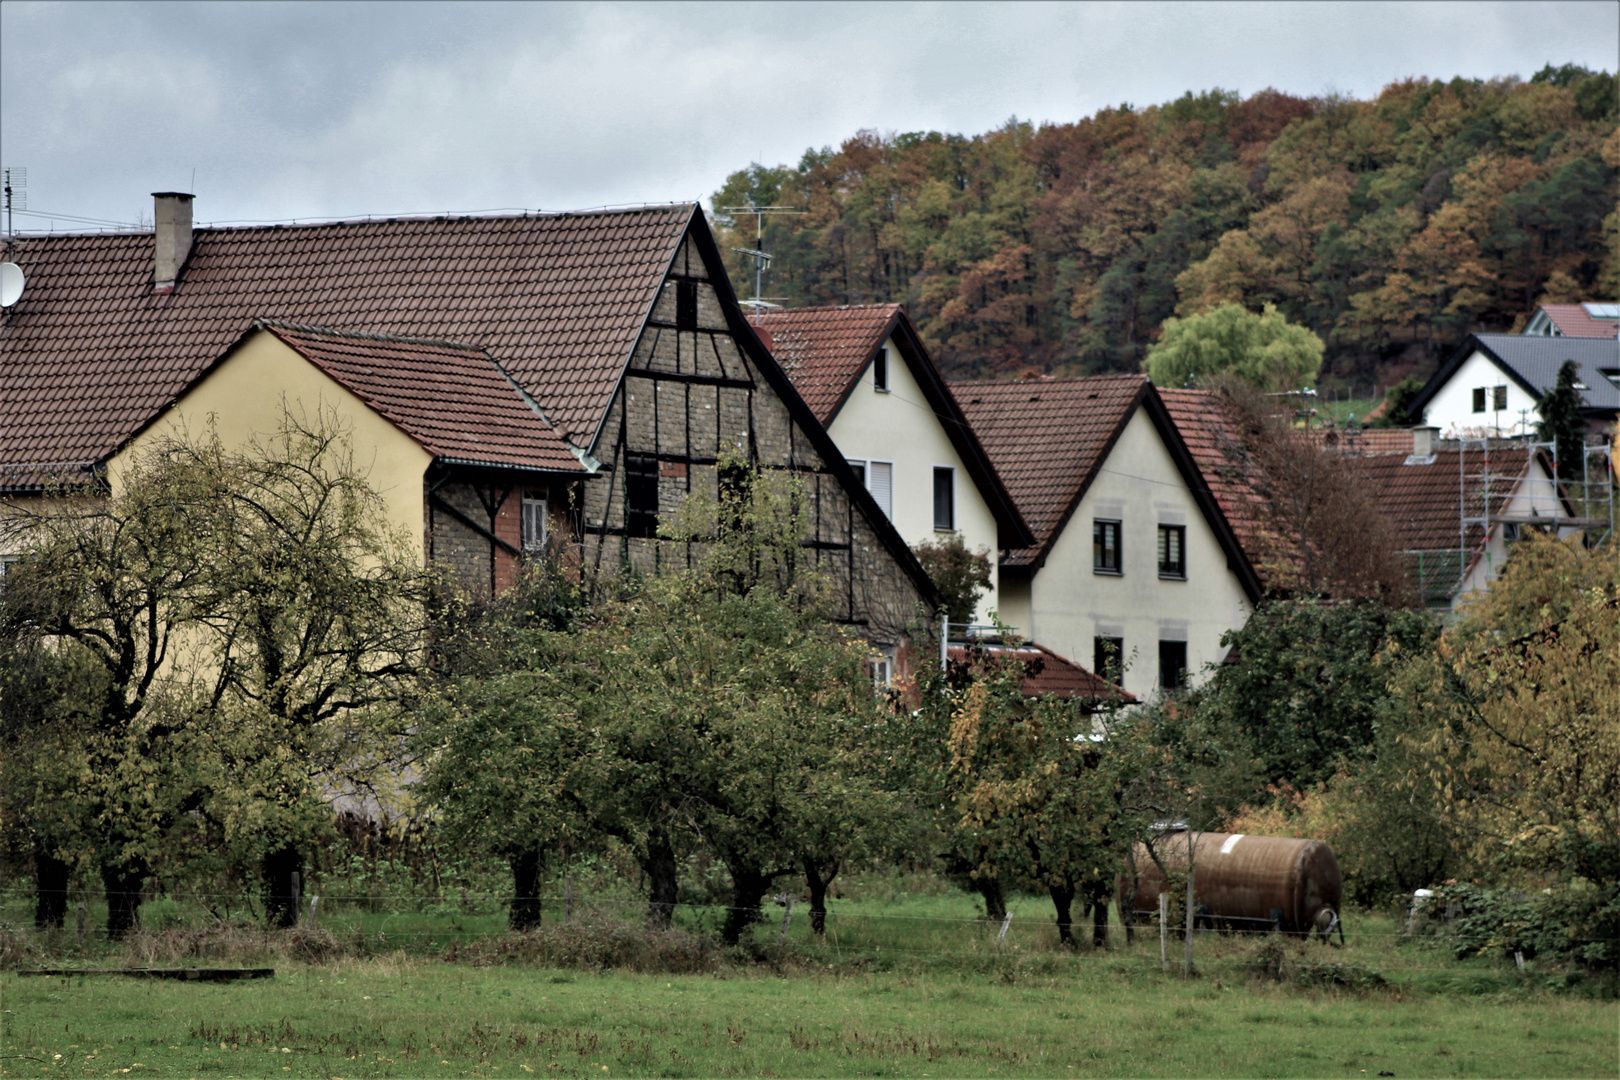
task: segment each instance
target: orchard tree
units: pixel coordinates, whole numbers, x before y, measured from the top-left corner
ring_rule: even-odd
[[[1423,772],[1442,802],[1443,811],[1464,836],[1471,862],[1481,872],[1526,882],[1551,873],[1566,881],[1583,879],[1610,891],[1620,886],[1620,557],[1611,543],[1589,551],[1578,543],[1534,534],[1519,543],[1500,578],[1435,645],[1403,667],[1391,690],[1415,717],[1410,738],[1422,754]]]
[[[1291,390],[1314,385],[1323,357],[1323,342],[1306,327],[1292,325],[1274,305],[1267,304],[1259,316],[1234,303],[1223,303],[1200,314],[1164,320],[1162,338],[1148,352],[1144,365],[1155,384],[1164,387],[1185,387],[1204,377],[1228,372],[1266,391]]]

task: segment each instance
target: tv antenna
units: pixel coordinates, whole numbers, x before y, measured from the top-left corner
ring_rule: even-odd
[[[15,234],[12,214],[16,210],[27,210],[27,168],[5,168],[3,174],[3,192],[6,221],[7,244],[9,249]]]
[[[807,212],[791,206],[759,206],[750,201],[748,205],[720,207],[721,211],[730,214],[748,214],[756,217],[756,248],[732,248],[733,251],[753,259],[755,270],[755,287],[753,300],[741,301],[741,306],[753,309],[756,326],[760,320],[760,314],[766,308],[781,306],[770,301],[783,298],[767,298],[762,295],[763,271],[773,258],[762,249],[763,220],[767,216],[788,216],[805,214]]]

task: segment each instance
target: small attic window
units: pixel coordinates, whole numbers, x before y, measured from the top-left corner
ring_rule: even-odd
[[[676,324],[678,330],[688,331],[697,329],[697,290],[696,283],[691,281],[678,281],[676,296]]]
[[[888,352],[887,347],[881,347],[876,350],[872,364],[874,390],[881,392],[889,392],[889,379]]]

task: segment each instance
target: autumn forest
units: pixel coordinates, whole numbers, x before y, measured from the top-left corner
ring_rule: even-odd
[[[728,248],[756,247],[756,219],[730,206],[789,206],[804,212],[765,216],[762,241],[773,260],[763,288],[767,299],[793,306],[903,301],[940,366],[952,377],[1135,370],[1165,321],[1232,300],[1257,311],[1270,302],[1326,344],[1321,384],[1337,392],[1365,393],[1409,375],[1425,376],[1470,331],[1520,328],[1537,303],[1620,297],[1620,159],[1615,76],[1550,65],[1528,80],[1411,79],[1389,85],[1373,100],[1214,90],[1146,108],[1123,104],[1075,122],[1033,124],[1016,118],[983,135],[858,132],[837,148],[808,149],[796,165],[753,165],[732,175],[711,202]],[[734,282],[741,297],[755,292],[752,260],[732,252]]]

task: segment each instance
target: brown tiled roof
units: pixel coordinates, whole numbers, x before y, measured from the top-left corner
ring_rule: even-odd
[[[1587,338],[1614,338],[1620,335],[1620,320],[1610,319],[1594,319],[1580,303],[1572,304],[1541,304],[1541,308],[1563,336]]]
[[[750,319],[768,333],[768,346],[823,426],[829,423],[860,376],[872,354],[885,341],[902,310],[899,304],[883,304],[772,310]]]
[[[452,340],[484,349],[531,393],[560,433],[582,447],[591,441],[646,315],[696,207],[686,204],[633,210],[511,217],[407,219],[298,226],[199,229],[178,287],[168,295],[152,294],[153,238],[151,233],[44,236],[20,240],[14,255],[28,277],[28,288],[0,331],[0,463],[92,462],[106,457],[225,351],[259,317],[339,329]]]
[[[538,413],[522,400],[519,391],[485,352],[460,345],[424,340],[349,334],[287,324],[259,324],[338,381],[439,459],[458,463],[503,466],[544,471],[583,472],[585,467]]]
[[[1242,439],[1230,415],[1221,407],[1218,395],[1209,391],[1181,389],[1158,389],[1158,393],[1176,425],[1208,491],[1229,523],[1252,567],[1268,588],[1275,586],[1279,568],[1298,564],[1297,551],[1270,526],[1264,479],[1257,465],[1243,447]]]
[[[1079,698],[1090,700],[1109,699],[1131,704],[1137,700],[1133,695],[1036,642],[1016,647],[991,645],[984,650],[989,657],[1002,661],[1015,660],[1025,665],[1026,669],[1022,682],[1022,691],[1027,698],[1050,694],[1064,699]],[[969,662],[969,652],[965,646],[951,646],[948,650],[949,659],[959,664]]]
[[[1037,542],[1033,546],[1011,550],[1002,561],[1003,566],[1035,566],[1059,534],[1078,499],[1094,478],[1107,452],[1149,388],[1144,375],[1109,375],[1076,378],[954,383],[951,389]]]
[[[1358,462],[1380,509],[1395,530],[1397,546],[1402,551],[1459,549],[1459,526],[1463,517],[1481,517],[1487,512],[1484,506],[1486,459],[1478,450],[1465,454],[1455,446],[1437,445],[1432,463],[1407,465],[1408,455],[1380,455],[1368,457]],[[1492,488],[1490,513],[1500,513],[1511,496],[1512,488],[1501,479],[1504,475],[1522,476],[1527,464],[1522,448],[1517,454],[1507,450],[1493,453],[1489,466]],[[1471,526],[1465,544],[1470,550],[1485,541],[1484,530]]]
[[[1409,428],[1339,428],[1333,429],[1319,428],[1310,430],[1306,435],[1318,445],[1350,455],[1380,455],[1393,454],[1408,455],[1412,453],[1414,444],[1413,436]]]

